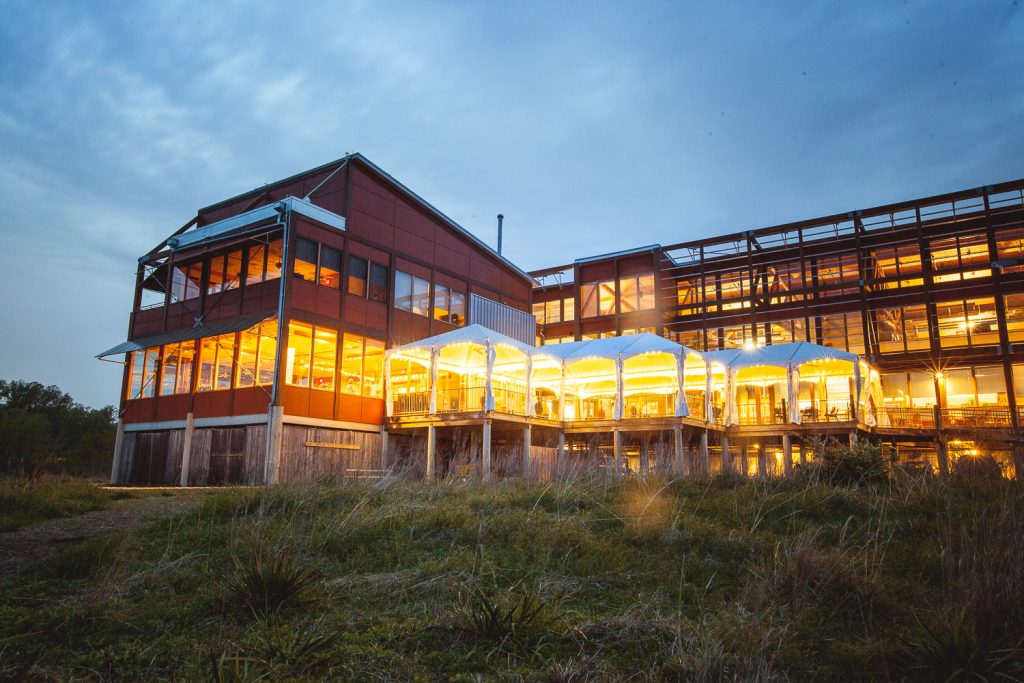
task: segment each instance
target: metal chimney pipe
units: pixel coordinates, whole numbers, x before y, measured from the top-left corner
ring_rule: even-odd
[[[502,232],[503,214],[499,213],[497,216],[498,223],[497,246],[497,253],[501,256],[502,250]]]

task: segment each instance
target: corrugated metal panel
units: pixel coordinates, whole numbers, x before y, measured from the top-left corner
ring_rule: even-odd
[[[472,324],[478,324],[532,346],[536,345],[536,319],[532,314],[524,312],[475,294],[470,294],[468,322]]]

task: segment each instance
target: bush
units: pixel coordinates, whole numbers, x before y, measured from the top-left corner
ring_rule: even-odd
[[[809,468],[812,475],[820,481],[837,485],[852,486],[887,481],[891,467],[892,458],[884,456],[879,446],[871,443],[861,442],[851,446],[840,446],[833,440],[829,439],[820,442],[814,446],[814,452],[818,455]]]
[[[226,591],[230,601],[252,614],[259,616],[270,614],[287,607],[297,606],[307,601],[318,578],[317,570],[311,565],[303,565],[291,549],[264,549],[254,545],[245,557],[235,559],[235,570],[226,583]]]

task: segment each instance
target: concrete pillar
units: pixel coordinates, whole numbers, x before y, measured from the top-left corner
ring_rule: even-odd
[[[280,466],[283,431],[283,405],[271,405],[268,412],[268,422],[264,479],[266,484],[275,484],[279,482],[280,476]]]
[[[792,447],[792,436],[788,434],[784,434],[782,440],[784,474],[788,477],[792,475],[793,470]]]
[[[190,463],[193,437],[194,433],[194,414],[190,411],[186,416],[183,440],[183,446],[180,477],[180,486],[187,487],[189,482]]]
[[[432,424],[427,427],[426,459],[424,479],[429,482],[434,479],[436,447],[436,427]]]
[[[698,458],[698,467],[700,476],[707,476],[709,472],[709,460],[708,437],[707,431],[705,429],[700,436]]]
[[[527,479],[532,477],[531,466],[531,455],[532,433],[532,429],[531,425],[527,424],[523,428],[523,440],[522,463],[522,478]]]
[[[484,481],[490,481],[492,476],[491,467],[491,431],[492,427],[490,419],[484,419],[482,427],[482,450],[481,459],[482,477]]]
[[[727,471],[733,470],[732,459],[729,447],[729,436],[723,432],[720,441],[721,447],[720,470],[723,473]]]
[[[936,445],[939,474],[944,477],[950,475],[950,463],[949,463],[947,446],[946,442],[941,438],[936,440]]]
[[[125,430],[123,420],[119,419],[116,432],[111,471],[110,480],[110,485],[116,485],[121,483],[119,479],[120,471],[123,455],[123,443]]]
[[[621,476],[622,472],[621,441],[621,432],[617,428],[613,430],[613,474],[617,477]]]
[[[674,466],[674,470],[677,475],[682,475],[684,472],[684,465],[685,453],[683,445],[682,428],[678,425],[673,428],[673,444]]]

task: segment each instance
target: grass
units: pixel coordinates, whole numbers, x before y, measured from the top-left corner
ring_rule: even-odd
[[[194,511],[129,534],[92,540],[0,589],[0,678],[287,680],[295,679],[580,681],[847,680],[1019,680],[1024,673],[1019,635],[1024,632],[1024,491],[1020,482],[901,479],[852,487],[802,481],[626,481],[580,478],[546,483],[386,482],[355,484],[316,483],[259,490],[226,490],[211,496]]]
[[[0,477],[0,532],[11,531],[33,523],[50,519],[73,516],[86,512],[108,508],[117,499],[134,496],[127,492],[102,489],[96,482],[79,479],[48,477],[29,479]]]

